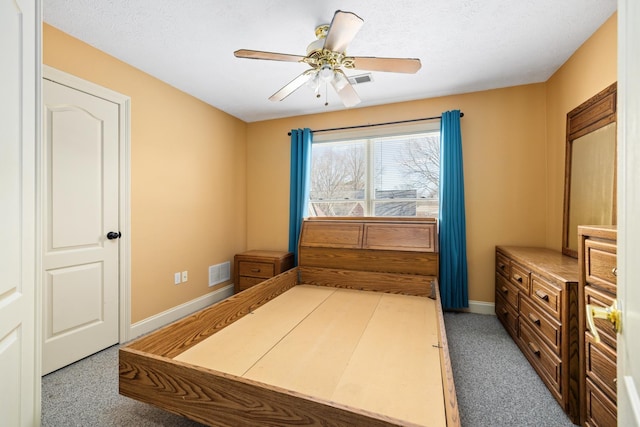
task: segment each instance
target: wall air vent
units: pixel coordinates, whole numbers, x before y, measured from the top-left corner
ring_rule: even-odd
[[[364,74],[356,75],[348,77],[348,81],[353,85],[361,84],[366,83],[373,81],[372,74],[370,73],[366,73]]]
[[[228,261],[220,264],[209,266],[208,272],[209,274],[209,285],[210,287],[223,282],[230,280],[230,262]]]

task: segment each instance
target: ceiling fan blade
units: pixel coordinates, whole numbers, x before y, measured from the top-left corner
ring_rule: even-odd
[[[293,62],[299,62],[305,58],[304,56],[270,52],[250,50],[245,49],[241,49],[234,52],[234,55],[239,58],[282,61]]]
[[[419,59],[409,58],[389,58],[367,57],[354,57],[354,69],[373,71],[393,72],[402,73],[416,73],[421,67],[421,63]]]
[[[269,98],[269,100],[274,101],[282,101],[293,92],[298,89],[314,77],[315,74],[317,74],[317,70],[313,69],[309,69],[304,72],[283,87]]]
[[[324,45],[324,49],[337,52],[344,53],[348,45],[353,39],[362,26],[364,22],[359,16],[351,12],[346,12],[338,10],[335,13],[329,28]]]
[[[331,81],[332,86],[333,86],[343,103],[347,107],[352,107],[360,103],[361,101],[357,93],[344,74],[340,71],[336,71],[334,77]]]

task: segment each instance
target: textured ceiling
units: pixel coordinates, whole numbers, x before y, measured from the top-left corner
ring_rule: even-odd
[[[281,102],[271,102],[267,98],[307,68],[306,64],[236,59],[232,53],[240,48],[304,55],[308,44],[315,39],[314,28],[320,24],[329,23],[336,10],[352,11],[364,19],[364,25],[349,47],[347,54],[357,56],[403,57],[420,58],[422,69],[414,75],[373,72],[373,82],[354,86],[362,101],[360,107],[546,81],[571,55],[616,9],[616,0],[336,0],[314,1],[290,0],[43,0],[43,14],[45,22],[246,122],[344,109],[343,105],[329,88],[327,107],[324,98],[316,99],[311,88],[305,86]],[[363,73],[351,70],[348,75]]]

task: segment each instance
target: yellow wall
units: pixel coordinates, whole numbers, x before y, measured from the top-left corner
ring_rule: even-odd
[[[469,290],[470,300],[491,302],[494,298],[494,246],[498,244],[550,246],[559,250],[561,237],[566,113],[616,80],[616,18],[615,14],[545,83],[329,113],[250,123],[245,123],[190,96],[59,31],[44,24],[44,63],[132,97],[132,191],[132,322],[136,322],[208,293],[206,266],[228,260],[243,249],[286,249],[288,238],[289,140],[287,133],[291,128],[308,127],[315,129],[427,117],[455,108],[463,111],[462,127],[468,238]],[[189,270],[189,283],[173,286],[173,272]]]
[[[547,82],[547,148],[548,152],[547,185],[547,247],[560,250],[562,242],[565,154],[566,139],[566,115],[570,111],[617,80],[617,13],[614,13],[572,56]]]
[[[246,235],[245,213],[246,209],[245,185],[246,123],[218,110],[46,24],[43,28],[43,63],[131,97],[131,211],[132,247],[131,266],[132,322],[136,322],[208,293],[208,266],[233,259],[235,253],[245,249]],[[189,272],[189,282],[177,286],[173,284],[173,273],[185,270]]]
[[[288,232],[289,140],[287,133],[291,128],[308,127],[315,129],[399,120],[433,116],[450,109],[461,109],[465,115],[461,120],[464,161],[470,300],[493,301],[494,244],[523,244],[544,245],[545,227],[545,181],[540,179],[545,167],[545,88],[542,83],[504,89],[329,113],[250,123],[247,132],[247,213],[248,247],[286,249]]]

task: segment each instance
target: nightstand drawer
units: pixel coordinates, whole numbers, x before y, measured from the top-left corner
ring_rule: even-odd
[[[239,276],[245,276],[263,278],[268,278],[273,277],[274,273],[274,267],[273,263],[251,262],[243,261],[239,261]]]
[[[240,276],[238,282],[238,291],[241,291],[249,288],[255,285],[260,283],[265,280],[264,278],[250,277],[244,276]]]
[[[258,250],[252,250],[237,254],[234,256],[234,284],[236,293],[247,289],[294,267],[294,260],[293,253],[284,251]]]

